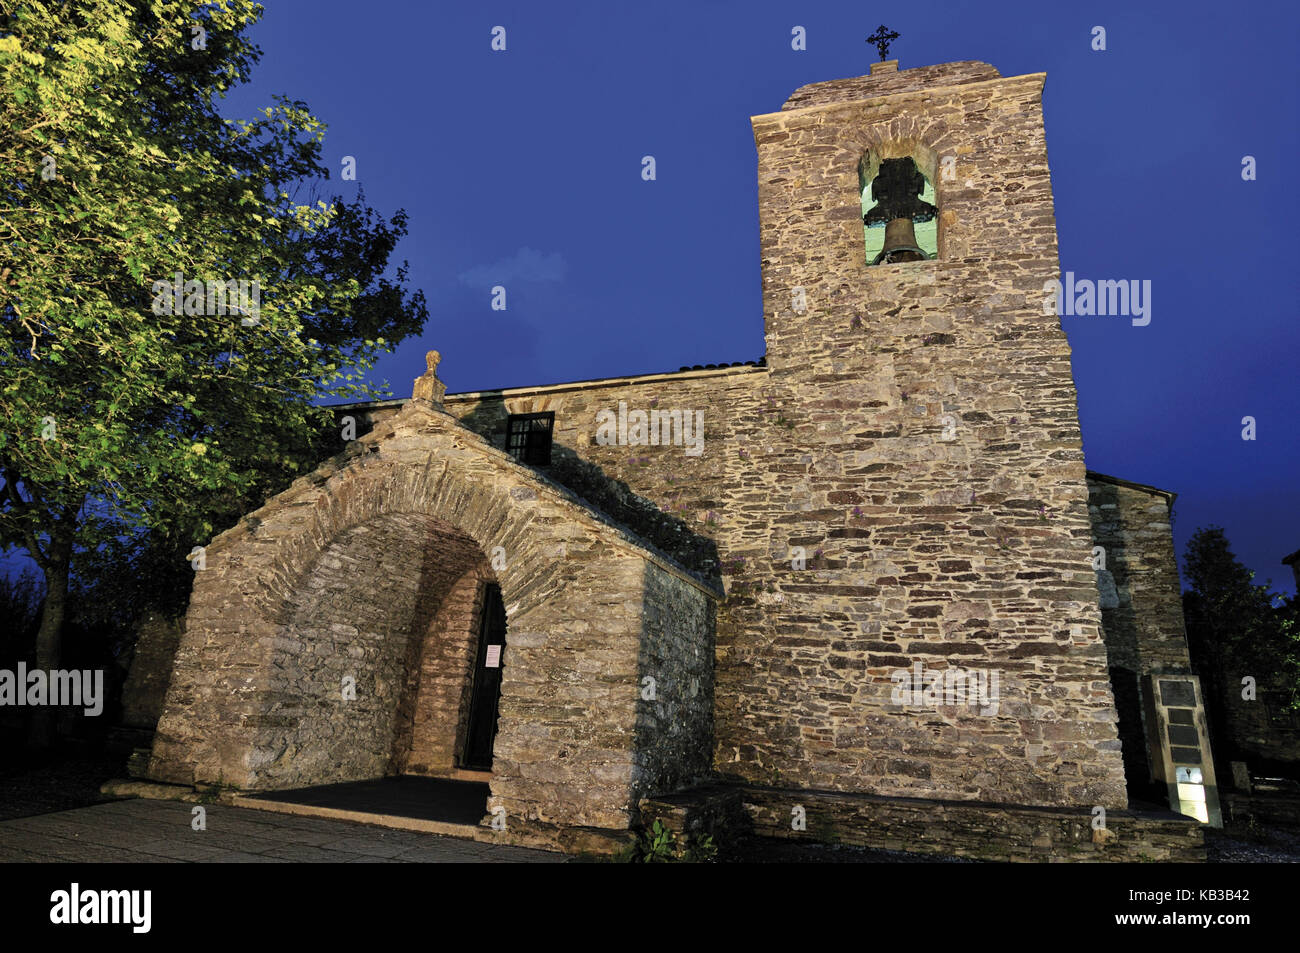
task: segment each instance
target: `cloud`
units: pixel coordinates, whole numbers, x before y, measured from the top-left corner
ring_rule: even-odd
[[[557,252],[548,255],[527,247],[520,249],[512,256],[488,265],[479,265],[459,274],[458,278],[463,284],[474,287],[506,285],[516,282],[563,282],[567,265],[562,255]]]

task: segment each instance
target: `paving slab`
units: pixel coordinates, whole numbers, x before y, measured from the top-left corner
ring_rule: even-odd
[[[564,855],[534,849],[478,843],[436,834],[386,829],[345,820],[301,817],[221,804],[205,805],[207,830],[195,831],[191,826],[193,804],[135,799],[0,822],[0,862],[248,863],[459,862],[566,862]]]

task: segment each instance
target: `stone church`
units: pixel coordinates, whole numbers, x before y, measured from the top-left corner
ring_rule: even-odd
[[[988,63],[960,62],[900,71],[892,60],[859,77],[802,86],[776,112],[755,116],[766,354],[761,360],[653,374],[445,395],[433,351],[411,398],[337,408],[341,424],[357,428],[344,451],[209,543],[195,586],[147,773],[155,781],[223,785],[247,794],[402,775],[485,781],[481,826],[573,844],[564,832],[625,833],[654,815],[693,825],[723,818],[762,834],[1011,858],[1193,858],[1218,808],[1199,686],[1189,670],[1166,491],[1086,470],[1067,338],[1044,298],[1060,269],[1041,101],[1045,74],[1003,77]]]

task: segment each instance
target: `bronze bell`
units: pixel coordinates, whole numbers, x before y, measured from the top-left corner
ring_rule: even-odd
[[[916,244],[914,222],[930,222],[938,212],[934,206],[921,200],[919,196],[925,187],[925,179],[911,158],[882,160],[877,176],[872,183],[872,197],[876,203],[863,217],[867,227],[885,227],[885,238],[882,250],[871,264],[919,261],[928,260],[930,256]]]

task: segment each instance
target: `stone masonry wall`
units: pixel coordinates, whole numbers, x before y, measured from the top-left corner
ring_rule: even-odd
[[[721,573],[716,541],[721,524],[720,513],[735,495],[735,480],[744,478],[736,465],[747,454],[748,434],[765,416],[761,388],[767,373],[759,366],[681,373],[508,392],[447,396],[445,409],[498,447],[504,447],[507,415],[550,411],[555,413],[552,464],[543,471],[692,570],[714,579]],[[689,455],[685,445],[601,445],[597,439],[597,416],[602,410],[618,414],[620,402],[631,412],[682,410],[703,415],[704,439],[700,455]]]
[[[976,61],[961,61],[920,67],[899,71],[895,60],[872,65],[872,71],[869,75],[832,80],[805,85],[794,92],[781,108],[785,111],[842,102],[847,102],[953,86],[960,84],[999,79],[999,72],[989,64]]]
[[[261,786],[284,787],[380,777],[388,773],[401,698],[412,663],[408,649],[423,642],[413,633],[423,633],[455,580],[481,556],[472,540],[435,520],[415,514],[393,514],[347,530],[331,543],[307,574],[304,584],[289,598],[288,617],[276,633],[270,663],[270,676],[251,766]],[[356,698],[343,696],[344,678],[351,680]]]
[[[1149,758],[1142,676],[1149,674],[1190,672],[1177,565],[1172,536],[1170,498],[1165,492],[1090,473],[1088,478],[1090,515],[1094,544],[1104,551],[1105,568],[1096,571],[1112,683],[1119,715],[1119,729],[1130,790],[1141,791],[1153,776]]]
[[[1141,718],[1146,719],[1139,677],[1149,673],[1187,673],[1191,671],[1178,571],[1171,527],[1171,503],[1168,493],[1099,474],[1090,474],[1089,484],[1095,543],[1106,550],[1107,570],[1098,574],[1102,597],[1103,621],[1117,695],[1137,692],[1133,703],[1125,697],[1119,707],[1126,763],[1135,744],[1123,728],[1132,703],[1138,705]],[[1227,694],[1229,739],[1210,739],[1254,762],[1258,771],[1274,769],[1280,763],[1300,761],[1300,719],[1285,710],[1284,697],[1273,673],[1259,673],[1257,699],[1243,700],[1236,679]],[[1148,769],[1145,747],[1140,758],[1132,757],[1135,767],[1129,774],[1130,783]],[[1130,682],[1136,686],[1131,691],[1120,688]]]
[[[285,787],[316,780],[332,758],[330,781],[386,769],[398,731],[395,712],[420,709],[400,659],[412,659],[410,633],[426,633],[453,583],[487,553],[505,554],[496,574],[506,606],[508,633],[502,664],[502,697],[488,808],[504,807],[509,819],[579,826],[626,828],[641,794],[636,746],[646,580],[659,572],[680,581],[683,619],[697,619],[716,595],[705,585],[548,479],[517,463],[425,401],[413,401],[333,459],[207,545],[207,569],[198,573],[165,711],[156,735],[149,774],[158,781],[224,783],[247,789]],[[336,716],[337,681],[355,664],[359,699],[367,691],[372,701]],[[364,738],[343,722],[349,718],[367,726]],[[294,729],[310,718],[314,729],[300,737]]]
[[[637,714],[637,785],[644,795],[677,790],[708,779],[711,773],[713,732],[714,607],[709,601],[696,598],[694,591],[682,581],[653,567],[648,567],[642,613],[643,635],[640,665],[642,689]]]
[[[1106,570],[1098,572],[1103,622],[1112,665],[1127,667],[1141,674],[1164,673],[1186,673],[1190,671],[1179,579],[1171,525],[1171,505],[1166,493],[1115,482],[1097,473],[1089,476],[1089,508],[1094,544],[1105,549]]]
[[[790,424],[765,433],[755,464],[772,482],[766,501],[745,509],[743,531],[782,544],[822,547],[826,569],[799,574],[772,558],[754,581],[785,599],[781,622],[764,626],[762,611],[734,612],[719,637],[719,768],[752,780],[796,779],[805,786],[886,794],[1038,804],[1127,804],[1090,552],[1087,488],[1068,343],[1057,318],[1043,313],[1044,284],[1059,274],[1050,180],[1041,112],[1041,74],[872,97],[864,79],[864,98],[755,116],[769,382]],[[883,156],[911,155],[936,186],[939,214],[939,260],[867,267],[862,238],[858,167],[869,150]],[[928,671],[956,666],[1000,676],[1000,702],[987,717],[943,705],[897,706],[891,702],[891,674],[919,663]]]
[[[1032,863],[1059,862],[1093,863],[1116,862],[1205,863],[1204,833],[1195,821],[1166,814],[1145,814],[1121,810],[1107,811],[1105,829],[1093,830],[1094,817],[1088,809],[1028,807],[846,796],[814,792],[800,798],[806,814],[806,831],[793,832],[790,821],[790,793],[748,786],[741,793],[755,835],[794,840],[811,840],[917,853],[976,858],[984,861]]]
[[[446,776],[458,767],[468,722],[469,702],[483,602],[483,587],[493,577],[487,561],[480,558],[477,564],[453,583],[428,629],[410,666],[413,684],[408,687],[409,708],[399,714],[400,732],[394,744],[394,773],[404,773]]]
[[[507,414],[555,410],[555,462],[543,471],[693,569],[722,575],[728,596],[717,615],[714,769],[722,775],[757,782],[888,795],[1049,805],[1125,805],[1126,796],[1091,549],[1088,495],[1068,343],[1057,318],[1043,313],[1044,284],[1060,273],[1041,107],[1042,75],[1000,79],[987,64],[952,64],[804,87],[777,113],[755,117],[768,367],[721,370],[447,397],[446,409],[500,448]],[[938,189],[940,255],[936,261],[867,267],[863,247],[858,167],[871,149],[881,156],[912,155]],[[623,400],[632,408],[702,409],[707,433],[701,457],[687,457],[679,446],[599,446],[595,415]],[[918,663],[928,672],[956,669],[1000,676],[997,710],[983,716],[952,706],[894,704],[892,675]],[[803,289],[806,306],[795,309],[795,288]]]

